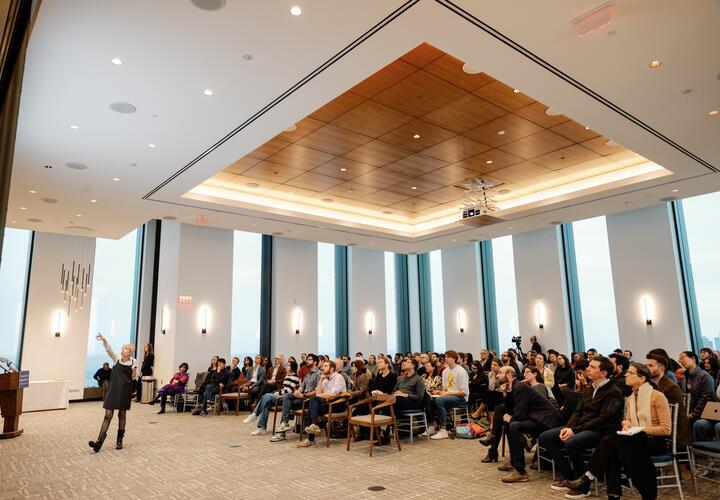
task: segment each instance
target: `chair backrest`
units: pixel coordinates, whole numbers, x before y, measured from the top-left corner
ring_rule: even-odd
[[[689,393],[685,393],[683,397],[684,398],[684,402],[686,413],[689,413],[690,411],[691,397],[691,393],[687,392]]]
[[[671,413],[671,452],[674,456],[677,451],[677,426],[679,410],[679,405],[676,403],[670,405]]]
[[[188,390],[196,390],[201,386],[205,379],[207,375],[207,371],[203,371],[205,372],[198,372],[194,378],[193,387],[188,387]]]

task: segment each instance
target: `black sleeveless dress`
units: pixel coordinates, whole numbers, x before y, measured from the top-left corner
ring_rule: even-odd
[[[133,389],[132,370],[132,365],[122,365],[118,359],[112,369],[109,382],[109,387],[103,404],[103,408],[109,410],[130,410]]]

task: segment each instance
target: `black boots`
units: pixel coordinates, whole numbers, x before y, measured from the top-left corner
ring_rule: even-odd
[[[498,462],[499,456],[497,450],[490,449],[487,454],[486,457],[481,460],[484,463],[489,463]]]
[[[125,432],[124,430],[118,430],[117,435],[116,450],[120,450],[123,449],[123,439]]]
[[[158,396],[150,403],[153,404],[159,399],[161,404],[160,410],[157,414],[164,414],[165,412],[167,400],[167,395],[162,395],[164,396]]]
[[[479,443],[484,446],[489,446],[492,444],[493,440],[493,436],[492,432],[488,432],[485,434],[480,438],[478,440]]]
[[[96,441],[89,441],[88,444],[93,449],[95,453],[99,452],[101,448],[106,437],[106,432],[100,432],[100,433]]]

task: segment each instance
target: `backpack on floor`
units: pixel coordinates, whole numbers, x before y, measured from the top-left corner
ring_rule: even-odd
[[[463,439],[471,439],[479,437],[487,431],[483,427],[478,424],[472,423],[467,424],[460,424],[455,427],[455,437]]]

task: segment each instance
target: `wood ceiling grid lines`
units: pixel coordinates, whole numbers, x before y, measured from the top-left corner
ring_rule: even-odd
[[[360,207],[405,214],[412,218],[462,204],[463,191],[454,186],[480,175],[524,192],[585,178],[622,167],[621,163],[642,161],[640,157],[566,116],[546,113],[548,107],[484,73],[465,73],[461,61],[427,44],[422,44],[359,83],[225,169],[222,174],[238,176],[237,186],[241,189],[255,178],[262,188],[284,193],[300,200],[330,198]]]

